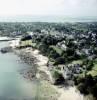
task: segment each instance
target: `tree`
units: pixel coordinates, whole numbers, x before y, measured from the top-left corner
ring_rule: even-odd
[[[93,60],[90,60],[86,59],[85,61],[84,59],[83,65],[85,65],[85,78],[86,76],[88,71],[90,71],[93,67],[94,65]]]
[[[71,56],[74,55],[75,52],[73,51],[75,51],[74,48],[68,48],[66,52],[67,54],[67,56]]]
[[[54,65],[63,64],[65,63],[65,59],[63,57],[59,57],[55,59],[55,61]]]
[[[64,76],[63,78],[62,74],[55,70],[54,69],[52,74],[53,74],[54,81],[55,80],[54,84],[56,85],[63,84],[65,80],[64,81]]]
[[[47,55],[48,45],[42,44],[40,44],[39,47],[39,49],[41,52],[42,53],[45,55]]]
[[[86,95],[90,93],[88,92],[87,88],[84,83],[80,83],[77,88],[78,88],[78,89],[81,93]]]
[[[61,56],[54,50],[51,50],[49,56],[49,58],[51,58],[55,59]]]
[[[94,97],[96,97],[97,100],[97,84],[95,84],[91,89],[91,93],[92,93]]]

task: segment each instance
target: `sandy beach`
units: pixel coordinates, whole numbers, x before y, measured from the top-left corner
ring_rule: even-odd
[[[55,91],[54,94],[51,95],[55,95],[56,93],[57,99],[58,100],[72,100],[70,99],[75,100],[84,100],[83,94],[82,96],[78,91],[77,91],[75,87],[65,88],[61,87],[63,88],[61,88],[57,86],[53,85],[46,80],[44,80],[45,84],[47,87],[48,89],[50,87]],[[37,64],[39,67],[38,66],[38,71],[36,74],[36,77],[39,79],[41,77],[41,73],[38,72],[44,72],[46,75],[47,73],[48,78],[47,76],[48,80],[53,81],[51,74],[47,66],[48,58],[39,53],[39,50],[30,48],[25,48],[27,49],[23,49],[22,52],[29,53],[30,53],[30,55],[34,56],[37,60]],[[43,85],[43,80],[42,83]],[[47,86],[48,85],[50,86]]]

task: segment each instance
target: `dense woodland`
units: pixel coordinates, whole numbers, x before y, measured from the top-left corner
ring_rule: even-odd
[[[39,49],[43,55],[47,56],[49,59],[48,66],[52,74],[55,79],[55,84],[63,84],[67,81],[65,80],[72,80],[80,91],[82,93],[85,95],[89,94],[93,94],[94,97],[97,98],[97,54],[97,23],[92,22],[88,23],[49,23],[43,22],[45,23],[36,22],[38,23],[0,23],[0,35],[3,36],[9,36],[11,37],[22,36],[20,35],[24,36],[29,35],[27,34],[32,33],[32,43],[33,43],[32,47],[35,48]],[[64,74],[65,72],[65,76]]]

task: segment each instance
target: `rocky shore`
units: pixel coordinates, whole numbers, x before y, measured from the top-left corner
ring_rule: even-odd
[[[0,52],[1,50],[1,53],[5,53],[12,52],[12,48],[8,46],[8,47],[1,48]]]
[[[23,49],[13,49],[13,52],[17,55],[18,55],[21,60],[25,63],[27,63],[27,64],[32,67],[30,67],[25,70],[21,71],[20,74],[22,74],[24,78],[25,78],[31,81],[35,81],[33,80],[37,81],[37,89],[38,93],[37,98],[39,98],[39,100],[57,100],[58,96],[60,96],[60,94],[55,87],[56,86],[54,86],[51,84],[52,78],[49,71],[47,67],[48,58],[44,56],[41,55],[38,50],[35,50],[31,48],[25,48]]]
[[[37,81],[37,87],[36,87],[38,92],[37,97],[39,98],[43,98],[40,100],[45,100],[43,99],[50,100],[71,100],[71,99],[73,100],[73,97],[75,97],[74,100],[89,100],[85,98],[84,97],[84,96],[80,94],[78,90],[76,90],[76,87],[72,86],[74,87],[64,87],[56,86],[50,83],[53,83],[53,79],[49,70],[50,70],[48,66],[47,67],[48,59],[48,58],[42,55],[39,51],[39,50],[31,48],[32,47],[27,47],[29,48],[24,48],[20,49],[12,48],[11,52],[13,51],[18,57],[19,55],[20,60],[18,61],[22,61],[24,63],[29,64],[27,65],[31,67],[28,67],[24,70],[20,71],[20,74],[22,74],[22,76],[28,80],[33,81]]]
[[[51,83],[53,80],[50,72],[49,71],[48,67],[47,66],[48,58],[39,53],[39,50],[38,50],[31,48],[27,48],[23,49],[14,49],[14,53],[18,55],[22,61],[23,60],[26,63],[30,65],[31,66],[32,66],[29,70],[28,69],[26,73],[25,71],[22,73],[24,77],[31,80],[36,79],[40,80],[39,81],[38,84],[40,93],[42,97],[42,98],[46,98],[46,100],[71,100],[71,99],[73,100],[72,97],[75,97],[74,100],[84,100],[83,97],[83,95],[82,95],[77,91],[75,87],[65,88],[67,87],[61,87],[55,86],[52,84]]]
[[[20,50],[16,49],[13,50],[16,55],[18,55],[23,62],[29,64],[27,65],[32,66],[27,72],[23,72],[25,73],[24,76],[25,77],[30,79],[31,80],[34,78],[40,78],[44,80],[46,80],[50,82],[52,77],[51,76],[49,71],[48,70],[47,65],[46,67],[48,59],[40,54],[38,50],[35,50],[31,48],[28,48],[24,49],[18,49]]]

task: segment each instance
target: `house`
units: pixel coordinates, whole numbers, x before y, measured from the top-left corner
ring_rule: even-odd
[[[63,41],[58,43],[57,42],[57,47],[61,48],[61,49],[66,51],[67,47],[65,44],[65,41]]]

